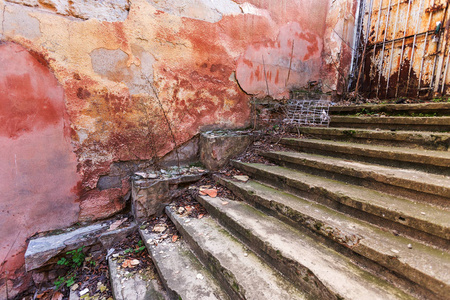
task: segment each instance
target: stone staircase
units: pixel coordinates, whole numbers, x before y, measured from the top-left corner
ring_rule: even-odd
[[[450,104],[332,107],[331,128],[301,128],[300,132],[309,138],[284,138],[281,143],[294,151],[274,151],[260,153],[273,164],[259,164],[233,161],[232,165],[252,178],[246,182],[238,181],[230,177],[215,175],[216,181],[231,190],[240,201],[217,197],[197,196],[197,200],[206,208],[209,214],[201,219],[182,217],[170,206],[166,207],[166,212],[183,237],[182,241],[155,243],[151,233],[140,230],[164,284],[172,298],[193,299],[447,299],[450,292],[450,135]]]

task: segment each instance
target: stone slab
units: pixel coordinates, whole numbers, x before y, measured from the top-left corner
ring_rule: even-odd
[[[435,206],[430,205],[383,193],[370,189],[312,175],[282,167],[234,162],[234,166],[249,174],[253,177],[273,185],[277,185],[276,182],[284,182],[283,186],[293,188],[313,199],[325,198],[339,203],[377,216],[395,222],[401,222],[401,224],[430,234],[445,239],[450,240],[450,212],[445,209],[439,209]]]
[[[222,198],[213,198],[206,196],[197,196],[197,200],[226,227],[234,229],[248,241],[248,245],[263,257],[269,257],[271,262],[278,270],[311,294],[316,299],[368,299],[413,299],[405,293],[353,264],[350,259],[324,246],[319,242],[282,222],[274,218],[262,214],[256,209],[244,203]],[[229,202],[223,206],[223,201]]]
[[[121,268],[117,262],[113,257],[108,257],[108,263],[111,283],[113,294],[115,300],[169,300],[169,298],[158,284],[158,280],[154,279],[154,275],[152,268],[150,267],[140,270],[139,273],[131,273]]]
[[[147,233],[145,230],[139,229],[141,236],[154,262],[163,283],[166,289],[173,299],[178,299],[195,300],[200,299],[211,300],[216,299],[229,300],[230,298],[222,290],[219,285],[203,265],[198,260],[183,241],[172,242],[167,239],[157,244],[153,241],[158,241],[159,235],[152,233]]]
[[[201,219],[195,219],[178,215],[170,207],[166,207],[166,212],[200,260],[211,270],[223,287],[227,287],[227,290],[230,295],[234,295],[233,299],[266,299],[270,294],[270,299],[274,300],[281,299],[307,299],[305,295],[296,288],[276,271],[264,262],[244,245],[224,229],[209,216],[204,217]]]
[[[341,244],[355,252],[376,262],[420,284],[425,288],[437,293],[444,294],[450,285],[450,275],[447,271],[450,266],[450,254],[444,250],[428,246],[411,239],[400,236],[396,236],[384,231],[377,227],[335,211],[323,205],[282,192],[253,181],[246,183],[215,177],[222,183],[243,199],[251,203],[257,204],[270,210],[276,215],[289,218],[294,222]],[[216,203],[216,200],[202,197],[201,202]],[[234,207],[235,203],[229,206]],[[244,220],[240,220],[241,225]]]
[[[249,146],[253,139],[252,136],[236,134],[232,132],[223,134],[215,134],[214,132],[208,133],[209,132],[200,134],[200,161],[210,170],[218,170],[227,164],[230,159],[245,151],[245,149]]]

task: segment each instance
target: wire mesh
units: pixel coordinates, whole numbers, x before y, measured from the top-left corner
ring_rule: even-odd
[[[290,99],[284,106],[285,113],[285,117],[283,121],[284,124],[292,126],[324,126],[328,127],[330,122],[329,109],[330,105],[330,101],[324,100],[302,100]]]

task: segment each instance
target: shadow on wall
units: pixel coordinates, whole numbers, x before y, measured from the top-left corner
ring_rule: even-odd
[[[65,116],[64,91],[42,57],[28,51],[17,44],[7,42],[0,44],[0,92],[0,183],[0,236],[2,240],[0,250],[1,276],[8,276],[8,293],[10,298],[22,286],[28,284],[29,278],[23,277],[24,252],[27,238],[40,231],[52,230],[69,226],[78,220],[79,206],[77,202],[76,188],[78,181],[76,156],[72,151],[68,132],[65,128]],[[6,293],[4,282],[5,278],[0,278],[0,296],[2,300]]]

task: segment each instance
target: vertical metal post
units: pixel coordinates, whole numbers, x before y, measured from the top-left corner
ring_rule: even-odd
[[[386,97],[388,94],[390,80],[390,77],[392,65],[394,54],[394,47],[396,34],[397,30],[397,26],[399,17],[400,6],[401,0],[398,0],[397,10],[396,19],[394,27],[394,29],[392,37],[392,43],[391,48],[390,59],[388,69],[387,77],[386,92]]]
[[[442,53],[441,51],[439,47],[440,46],[439,42],[438,44],[436,48],[436,55],[435,60],[437,60],[437,57],[440,52],[440,54],[438,67],[436,73],[436,79],[432,78],[430,82],[430,89],[434,89],[434,92],[438,92],[439,88],[440,80],[442,76],[442,70],[444,61],[446,54],[447,46],[448,42],[448,38],[445,38],[443,43],[442,44]],[[448,0],[443,14],[442,21],[441,21],[443,26],[446,22],[448,11]],[[441,32],[439,32],[439,40],[440,42],[441,37],[441,33],[445,37],[448,31],[448,23],[447,26],[446,26],[442,28]]]
[[[376,51],[378,36],[379,28],[381,17],[382,6],[383,0],[379,0],[380,2],[379,10],[378,13],[378,17],[376,31],[375,39],[374,44],[373,52],[372,61],[373,62],[375,61]],[[374,64],[372,63],[371,66],[371,71]],[[369,78],[370,82],[372,81]]]
[[[403,67],[403,60],[404,50],[405,46],[407,29],[408,29],[410,11],[411,5],[411,1],[414,1],[412,0],[408,0],[407,20],[406,20],[404,32],[404,36],[403,36],[401,52],[399,70],[398,68],[398,73],[396,87],[395,97],[398,97],[399,86],[400,80],[400,74]]]
[[[414,38],[412,48],[411,52],[412,50],[410,61],[410,65],[409,69],[407,82],[406,95],[408,94],[412,68],[414,63],[413,64],[414,58],[415,46],[417,38],[417,33],[419,25],[421,18],[422,6],[424,6],[424,2],[422,0],[418,11],[417,20],[414,36]]]
[[[427,27],[425,35],[423,53],[421,61],[419,76],[418,83],[417,96],[419,96],[421,87],[421,83],[423,71],[423,67],[425,59],[427,42],[429,33],[428,32],[430,29],[431,22],[433,14],[433,11],[430,11],[430,13]],[[435,1],[433,0],[432,3],[431,7],[433,7]]]
[[[379,74],[378,79],[377,86],[376,97],[378,98],[379,93],[379,89],[380,85],[381,77],[383,69],[384,58],[384,54],[386,39],[388,33],[388,29],[390,18],[391,4],[391,0],[389,0],[386,15],[387,15],[386,19],[385,32],[383,40],[382,50],[380,58]]]

